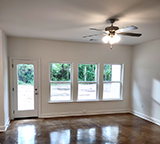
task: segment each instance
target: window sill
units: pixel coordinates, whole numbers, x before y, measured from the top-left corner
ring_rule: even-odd
[[[48,102],[49,104],[56,103],[73,103],[74,101],[73,100],[63,101],[64,100],[60,101],[53,101],[49,100]]]
[[[102,99],[104,100],[99,100],[104,102],[113,101],[122,101],[124,99]]]
[[[91,99],[93,100],[78,100],[74,102],[80,103],[83,102],[81,103],[86,102],[99,102],[99,100],[95,100]]]
[[[75,101],[71,100],[67,101],[48,101],[49,104],[53,104],[64,103],[84,103],[97,102],[106,102],[117,101],[121,101],[124,99],[105,99],[103,100],[79,100]]]

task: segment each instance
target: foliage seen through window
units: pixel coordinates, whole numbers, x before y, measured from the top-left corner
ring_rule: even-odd
[[[50,66],[50,80],[53,81],[70,81],[71,66],[70,64],[64,63],[51,63]]]
[[[78,67],[78,81],[96,81],[96,71],[97,65],[89,64],[79,64]]]
[[[111,81],[112,75],[112,65],[104,65],[103,74],[103,81]]]
[[[29,84],[33,85],[34,83],[34,66],[31,64],[18,64],[17,67],[17,71],[18,81],[18,85],[21,84],[22,85]]]

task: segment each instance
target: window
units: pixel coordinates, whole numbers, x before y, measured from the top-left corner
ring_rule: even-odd
[[[96,100],[97,96],[97,64],[78,64],[78,100]]]
[[[118,64],[107,65],[105,64],[103,68],[103,99],[121,99],[121,95],[122,79],[122,65]]]
[[[71,100],[72,85],[71,84],[71,70],[72,72],[71,68],[72,68],[70,63],[50,63],[50,101],[62,101]]]

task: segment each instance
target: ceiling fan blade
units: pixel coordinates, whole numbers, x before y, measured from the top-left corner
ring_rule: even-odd
[[[93,28],[90,28],[90,30],[93,30],[105,32],[105,30]]]
[[[138,27],[131,25],[133,26],[127,26],[129,27],[122,28],[116,31],[119,32],[125,32],[138,29]]]
[[[86,35],[82,37],[85,38],[94,36],[103,35],[107,35],[103,33],[99,34]]]
[[[137,33],[129,33],[125,32],[123,33],[117,33],[118,35],[131,36],[135,37],[139,37],[143,34]]]
[[[90,42],[97,41],[99,40],[97,39],[90,39]]]
[[[83,38],[95,36],[100,35],[98,34],[92,34],[94,35],[89,35],[83,36]]]

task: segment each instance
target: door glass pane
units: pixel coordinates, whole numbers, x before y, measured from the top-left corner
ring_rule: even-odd
[[[17,67],[17,90],[18,106],[18,111],[27,110],[34,110],[34,65],[32,64],[18,64]]]

